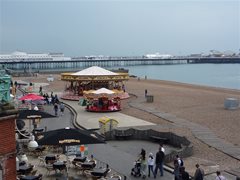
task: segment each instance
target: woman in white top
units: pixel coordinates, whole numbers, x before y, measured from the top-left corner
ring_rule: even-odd
[[[154,174],[153,168],[154,166],[154,158],[152,153],[149,153],[149,157],[147,162],[148,164],[148,177],[150,177],[150,172],[152,171],[153,176]]]
[[[216,180],[225,180],[227,179],[223,176],[222,176],[220,171],[217,171],[216,173],[217,175]]]

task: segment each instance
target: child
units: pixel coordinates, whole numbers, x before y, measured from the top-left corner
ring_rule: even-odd
[[[148,164],[148,177],[150,177],[150,172],[151,170],[154,176],[153,165],[154,167],[154,161],[153,154],[151,153],[149,153]]]

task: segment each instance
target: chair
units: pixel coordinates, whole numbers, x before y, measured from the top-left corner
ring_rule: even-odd
[[[112,175],[111,178],[115,178],[119,180],[121,180],[121,176],[119,175]]]
[[[78,162],[73,160],[71,164],[72,164],[74,168],[77,168],[77,164]]]
[[[39,179],[40,180],[42,180],[43,176],[44,175],[40,174],[38,175]]]
[[[104,174],[104,178],[105,177],[111,172],[111,169],[109,168],[107,168]]]
[[[92,174],[90,173],[93,171],[89,170],[84,170],[83,173],[84,176],[86,176],[86,178],[92,178]]]
[[[51,175],[50,174],[53,170],[55,173],[55,171],[52,164],[46,164],[45,166],[47,171],[47,175]]]
[[[38,170],[32,170],[33,171],[29,174],[32,176],[35,176]]]
[[[39,156],[38,159],[39,161],[38,166],[42,164],[44,165],[45,163],[45,157],[43,156]]]

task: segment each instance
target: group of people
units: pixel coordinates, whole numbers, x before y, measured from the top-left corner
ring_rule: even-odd
[[[185,171],[184,163],[182,159],[180,158],[178,154],[175,157],[173,164],[174,166],[174,179],[177,180],[189,180],[189,173]]]
[[[154,159],[153,153],[151,153],[150,151],[148,159],[146,159],[146,151],[143,149],[142,149],[138,159],[137,161],[141,163],[140,164],[141,174],[143,178],[146,178],[146,170],[148,167],[148,177],[150,177],[152,172],[152,176],[153,174],[154,178],[156,178],[158,170],[158,168],[160,172],[160,176],[163,176],[164,174],[163,167],[165,156],[165,150],[161,144],[158,151]],[[154,167],[155,165],[155,169]]]
[[[147,176],[146,170],[148,169],[148,177],[152,176],[151,175],[151,173],[155,179],[157,177],[158,169],[160,172],[160,176],[164,175],[163,167],[165,156],[165,150],[162,144],[160,144],[159,149],[155,156],[150,152],[147,160],[146,157],[146,151],[142,148],[136,163],[137,161],[140,165],[140,174],[142,178],[146,178]],[[179,155],[176,155],[173,163],[174,167],[174,179],[177,180],[189,180],[190,178],[189,174],[185,169],[183,160],[181,159]],[[193,180],[203,180],[204,178],[204,171],[200,166],[199,164],[196,164],[196,169],[194,175]],[[226,178],[222,175],[221,175],[220,171],[216,171],[216,180],[226,180]]]
[[[46,103],[46,104],[50,105],[50,104],[54,105],[56,102],[58,105],[59,101],[57,94],[53,95],[53,93],[52,91],[50,96],[49,97],[48,93],[45,93],[43,94],[44,100]]]
[[[46,104],[51,105],[52,103],[55,115],[56,116],[58,116],[59,109],[60,111],[60,115],[63,115],[64,113],[65,106],[64,103],[60,102],[56,93],[55,96],[52,91],[50,96],[49,97],[48,93],[45,93],[43,94],[44,100],[46,103]],[[38,90],[41,91],[42,91],[42,89]]]
[[[63,102],[58,102],[60,103],[55,103],[53,107],[55,115],[56,116],[58,116],[58,113],[60,109],[60,115],[64,115],[64,112],[65,106]]]

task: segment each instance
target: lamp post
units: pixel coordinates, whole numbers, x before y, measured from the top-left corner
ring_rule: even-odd
[[[38,144],[35,140],[34,134],[33,136],[31,133],[30,138],[30,140],[28,144],[28,149],[31,151],[35,150],[38,146]]]

